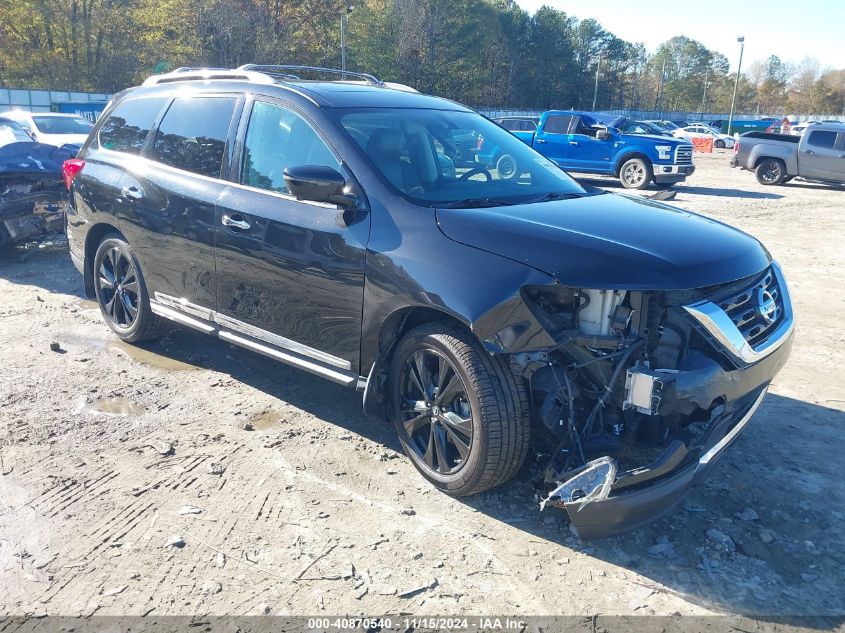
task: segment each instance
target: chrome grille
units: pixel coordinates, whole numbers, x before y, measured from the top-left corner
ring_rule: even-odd
[[[784,314],[784,304],[781,290],[771,267],[763,277],[737,294],[718,303],[719,307],[726,313],[748,343],[753,346],[765,340],[769,331],[776,327]],[[763,302],[767,302],[771,298],[775,304],[771,312],[766,316],[761,306]]]
[[[675,154],[675,164],[691,164],[692,160],[693,150],[691,145],[680,145],[676,147]]]

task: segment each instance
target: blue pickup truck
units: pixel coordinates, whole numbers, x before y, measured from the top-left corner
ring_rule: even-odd
[[[661,136],[622,133],[619,128],[624,127],[625,118],[612,116],[600,121],[597,115],[580,112],[551,110],[543,113],[535,131],[512,131],[513,134],[567,171],[594,174],[609,175],[619,178],[624,188],[643,189],[653,183],[660,188],[668,187],[684,180],[695,171],[692,162],[693,147],[688,141]],[[477,160],[482,166],[496,168],[500,178],[518,177],[521,172],[513,157],[497,146],[480,139]]]

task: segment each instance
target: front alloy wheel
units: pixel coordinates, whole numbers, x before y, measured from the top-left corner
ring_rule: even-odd
[[[435,350],[422,349],[413,353],[406,361],[402,370],[400,391],[402,401],[400,410],[407,443],[424,466],[433,473],[448,475],[458,472],[465,464],[470,452],[473,440],[473,417],[466,388],[451,362]]]
[[[625,162],[620,169],[620,180],[625,188],[634,189],[643,189],[647,187],[653,178],[651,167],[644,159],[634,158]]]
[[[507,481],[519,470],[527,454],[530,430],[528,415],[529,407],[526,386],[523,378],[514,374],[506,357],[490,355],[470,331],[447,322],[435,322],[421,325],[411,330],[397,343],[390,362],[388,384],[391,406],[391,417],[404,450],[417,470],[434,486],[454,496],[472,495]]]

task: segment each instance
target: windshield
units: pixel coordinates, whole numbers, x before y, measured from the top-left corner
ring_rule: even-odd
[[[36,126],[41,133],[48,134],[82,134],[87,135],[93,127],[89,121],[81,117],[38,116],[34,116],[33,119]]]
[[[407,198],[424,206],[472,207],[512,204],[586,194],[585,190],[556,165],[496,124],[475,113],[455,111],[379,108],[380,109],[341,110],[340,124],[361,149],[385,181]]]
[[[8,120],[0,120],[0,147],[17,142],[32,142],[32,138],[16,123]]]

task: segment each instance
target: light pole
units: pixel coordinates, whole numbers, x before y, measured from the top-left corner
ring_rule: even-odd
[[[345,6],[345,10],[341,13],[340,26],[340,37],[341,59],[341,70],[346,70],[346,57],[345,36],[347,16],[354,10],[354,5],[349,4]]]
[[[744,36],[738,36],[737,41],[741,44],[740,54],[733,94],[729,116],[727,134],[731,135],[732,129],[732,122],[739,80],[744,49]]]
[[[597,64],[595,80],[594,93],[592,105],[592,111],[595,112],[596,110],[597,98],[597,94],[599,78],[600,65],[601,59],[600,53],[597,62]]]

